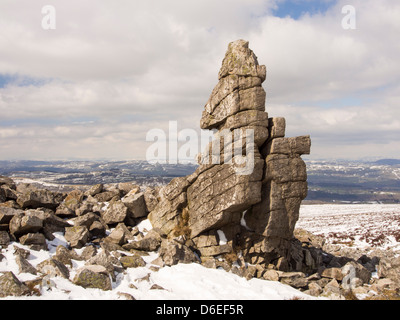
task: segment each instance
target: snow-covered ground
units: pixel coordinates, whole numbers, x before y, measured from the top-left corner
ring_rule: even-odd
[[[155,271],[150,262],[159,256],[155,252],[143,257],[147,264],[145,267],[129,268],[118,275],[111,291],[103,291],[99,289],[85,289],[62,277],[52,277],[49,285],[45,285],[41,291],[41,296],[21,297],[7,297],[2,299],[34,299],[59,300],[76,299],[105,300],[126,299],[122,293],[129,294],[138,300],[257,300],[316,299],[289,286],[273,281],[268,281],[255,278],[248,280],[221,269],[210,269],[194,263],[190,264],[180,264],[170,267],[165,267]],[[12,243],[1,252],[5,257],[0,263],[0,271],[12,271],[20,281],[34,280],[37,276],[27,273],[20,273],[13,254],[14,250],[14,245],[25,249],[29,248],[18,243]],[[35,267],[41,262],[53,256],[58,245],[68,245],[61,233],[54,233],[56,239],[48,242],[49,251],[31,251],[28,261]],[[77,269],[84,265],[84,261],[72,260],[73,266],[70,270],[70,281],[74,278]],[[141,224],[140,229],[149,228],[149,223],[147,219]],[[164,289],[149,289],[156,284]],[[80,253],[81,249],[76,251]]]
[[[158,300],[186,300],[190,299],[229,300],[261,300],[301,298],[306,299],[316,299],[291,287],[278,282],[255,279],[247,280],[232,273],[217,269],[209,269],[197,264],[180,264],[170,267],[160,268],[157,272],[151,262],[158,256],[155,252],[143,257],[147,263],[146,267],[132,268],[128,269],[118,275],[111,291],[103,291],[99,289],[85,289],[64,278],[57,277],[51,278],[51,285],[42,287],[41,296],[24,297],[20,298],[8,297],[3,299],[86,299],[94,300],[109,299],[125,299],[124,293],[132,295],[135,299]],[[301,205],[300,217],[296,227],[305,229],[315,234],[325,235],[330,243],[341,243],[348,246],[364,248],[369,247],[400,249],[400,205],[362,204],[350,205]],[[38,276],[27,273],[20,273],[13,254],[15,245],[27,249],[29,248],[17,243],[11,243],[7,248],[3,248],[2,253],[5,257],[0,263],[0,271],[12,271],[21,281],[32,280]],[[31,251],[28,261],[34,266],[51,257],[55,252],[57,245],[68,245],[61,233],[55,233],[56,239],[48,242],[49,251]],[[84,261],[72,260],[74,265],[70,270],[70,280],[74,277],[77,269],[84,264]],[[139,225],[140,230],[151,229],[150,221],[146,220]],[[149,289],[156,284],[164,289]]]
[[[301,228],[317,235],[322,235],[327,238],[327,242],[345,244],[354,248],[378,248],[385,249],[390,248],[396,251],[400,250],[400,204],[325,204],[323,205],[302,205],[300,211],[300,217],[295,228]]]

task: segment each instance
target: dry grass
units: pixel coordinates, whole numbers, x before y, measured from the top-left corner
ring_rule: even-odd
[[[179,221],[177,225],[173,230],[172,232],[175,237],[177,237],[183,235],[189,237],[191,233],[191,231],[188,225],[189,217],[189,213],[187,208],[184,208],[181,213],[178,219],[179,219]]]

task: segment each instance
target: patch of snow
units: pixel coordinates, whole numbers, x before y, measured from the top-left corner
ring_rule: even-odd
[[[146,267],[129,268],[116,276],[116,281],[112,283],[112,290],[108,291],[89,288],[85,289],[72,283],[76,270],[84,265],[86,261],[72,260],[73,267],[67,266],[70,271],[70,279],[54,276],[46,278],[48,284],[44,285],[41,291],[41,296],[6,297],[0,299],[11,300],[25,299],[34,300],[115,300],[124,299],[119,293],[128,293],[138,300],[191,300],[195,299],[202,300],[206,299],[215,300],[269,300],[298,298],[305,299],[317,299],[289,286],[278,282],[255,279],[247,280],[232,273],[221,270],[207,268],[197,263],[185,264],[179,264],[174,266],[160,268],[158,272],[150,269],[152,261],[158,257],[158,252],[152,252],[147,256],[142,257],[147,263]],[[24,249],[30,249],[26,246],[13,242],[9,246],[3,249],[2,253],[4,257],[0,263],[0,271],[12,271],[21,282],[38,278],[38,276],[27,273],[19,273],[18,266],[15,261],[14,250],[14,245]],[[29,262],[35,267],[41,262],[51,257],[54,252],[42,250],[38,251],[30,250]],[[52,249],[56,243],[62,244],[65,240],[60,234],[56,234],[56,239],[50,242]],[[166,290],[149,290],[155,284],[161,286]]]
[[[143,233],[145,230],[149,231],[154,228],[153,227],[149,219],[146,219],[142,221],[136,226],[138,227],[139,231]]]
[[[219,237],[219,245],[223,245],[227,244],[227,239],[223,231],[221,230],[217,230],[217,233]]]
[[[252,231],[247,225],[245,219],[245,215],[247,212],[247,210],[245,210],[242,214],[242,216],[240,222],[241,226],[243,226],[246,230],[251,231]]]

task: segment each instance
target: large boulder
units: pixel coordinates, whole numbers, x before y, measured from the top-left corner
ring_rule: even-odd
[[[144,193],[129,193],[125,196],[121,200],[128,209],[130,214],[132,218],[138,218],[145,217],[147,214],[146,206],[144,197]]]
[[[19,204],[22,209],[33,208],[33,209],[42,207],[47,208],[54,210],[60,205],[64,198],[63,194],[42,189],[44,190],[29,190],[25,192],[20,194],[17,199],[17,203]]]
[[[25,234],[39,232],[43,227],[43,219],[36,215],[28,213],[22,212],[13,216],[9,223],[10,233],[17,237],[19,237]]]
[[[23,215],[23,210],[6,207],[1,207],[0,205],[0,224],[8,224],[14,216],[22,213]]]
[[[71,227],[67,227],[65,230],[65,238],[70,244],[72,248],[77,248],[77,249],[81,248],[88,242],[89,238],[89,231],[87,227],[85,226],[75,226]]]
[[[196,256],[193,251],[189,249],[186,245],[180,243],[174,240],[165,239],[161,245],[160,252],[160,256],[164,262],[166,266],[171,266],[179,263],[183,263],[188,264],[186,263],[200,262]]]
[[[125,205],[121,200],[117,200],[115,201],[111,201],[108,207],[104,213],[102,213],[102,217],[105,223],[109,225],[116,224],[124,221],[127,216],[128,212],[128,209]]]

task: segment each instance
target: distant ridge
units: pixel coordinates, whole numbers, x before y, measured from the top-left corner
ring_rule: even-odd
[[[382,159],[380,160],[379,160],[375,162],[376,164],[385,165],[400,165],[400,159]]]

